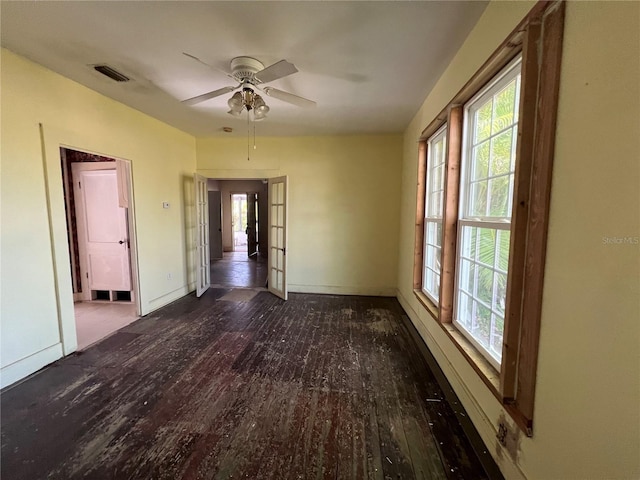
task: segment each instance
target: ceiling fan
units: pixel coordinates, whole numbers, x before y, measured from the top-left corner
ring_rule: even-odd
[[[263,120],[270,109],[256,90],[263,92],[269,96],[294,105],[307,108],[316,106],[316,102],[270,86],[261,86],[299,71],[292,63],[285,60],[281,60],[265,68],[263,63],[251,57],[241,56],[232,59],[230,63],[231,73],[222,72],[237,82],[237,86],[228,86],[181,101],[187,105],[194,105],[239,89],[228,101],[229,113],[235,116],[240,116],[244,110],[253,111],[254,120]],[[183,54],[209,67],[214,68],[193,55],[186,53]]]

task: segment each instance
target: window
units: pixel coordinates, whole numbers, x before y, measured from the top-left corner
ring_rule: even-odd
[[[424,243],[424,265],[422,291],[437,305],[439,300],[442,234],[442,221],[444,205],[444,184],[446,140],[446,128],[441,128],[427,143],[427,168],[425,196]]]
[[[538,2],[521,23],[422,133],[419,160],[413,282],[415,294],[526,435],[532,435],[535,384],[544,274],[544,265],[562,45],[564,2]]]
[[[459,244],[457,258],[456,306],[454,310],[454,323],[485,356],[494,367],[500,368],[502,352],[512,205],[513,195],[521,69],[521,57],[513,63],[466,105],[463,133],[462,172],[460,216],[458,223]]]

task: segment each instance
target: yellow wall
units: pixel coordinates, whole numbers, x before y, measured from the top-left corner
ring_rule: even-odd
[[[63,355],[61,337],[65,338],[64,354],[76,350],[75,333],[59,152],[60,145],[128,160],[132,163],[138,236],[141,305],[143,315],[187,293],[194,277],[189,269],[186,234],[190,219],[185,209],[185,185],[189,186],[195,167],[195,141],[193,137],[75,83],[3,49],[1,56],[1,151],[2,169],[1,188],[2,218],[1,273],[2,277],[1,312],[2,385],[6,385]],[[45,183],[45,177],[39,123],[43,124],[44,144],[49,181]],[[45,185],[50,189],[51,217],[47,213]],[[171,203],[171,209],[162,209],[163,200]],[[56,278],[61,301],[56,303]],[[53,258],[58,261],[54,271]]]
[[[264,178],[287,175],[289,183],[288,222],[288,281],[290,291],[382,295],[395,295],[396,287],[399,198],[402,145],[400,135],[373,136],[258,138],[257,150],[251,150],[251,159],[247,161],[245,139],[197,139],[198,173],[213,178]]]
[[[193,281],[188,247],[194,221],[189,217],[191,174],[196,167],[205,176],[217,178],[264,178],[287,174],[290,182],[289,279],[291,290],[344,293],[387,294],[395,292],[432,350],[507,479],[640,478],[639,261],[639,245],[605,243],[602,237],[639,237],[640,139],[640,3],[569,2],[567,11],[545,285],[533,438],[520,437],[515,457],[500,448],[495,440],[497,420],[505,411],[414,297],[412,287],[417,141],[422,129],[431,121],[530,9],[532,2],[496,2],[491,4],[402,136],[261,138],[249,162],[246,158],[246,143],[241,139],[197,139],[2,50],[1,306],[2,383],[8,384],[62,355],[58,317],[62,318],[62,336],[70,336],[71,290],[59,164],[56,153],[59,144],[132,161],[137,221],[142,310],[144,314],[188,292]],[[50,229],[38,123],[43,123],[52,213]],[[55,278],[63,301],[57,306]],[[163,200],[171,203],[171,209],[161,209]],[[65,353],[76,347],[68,341]],[[58,262],[54,270],[52,249]]]
[[[531,2],[492,2],[405,132],[402,188],[399,269],[399,297],[461,399],[473,421],[507,478],[552,479],[640,479],[640,314],[639,310],[640,246],[640,197],[640,4],[636,2],[568,2],[566,11],[565,32],[542,318],[533,438],[520,437],[515,459],[496,443],[496,426],[503,409],[412,294],[413,246],[418,138],[423,128],[433,119],[531,8]],[[602,238],[631,237],[631,243],[609,244]]]

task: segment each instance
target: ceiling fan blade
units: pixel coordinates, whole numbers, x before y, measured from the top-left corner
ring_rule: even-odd
[[[263,88],[264,92],[271,97],[278,99],[297,106],[305,108],[315,107],[317,105],[316,102],[307,99],[272,87],[267,86]]]
[[[182,51],[183,55],[184,55],[190,58],[207,67],[223,74],[230,78],[235,79],[231,74],[223,70],[213,66],[203,61],[197,57],[188,53]]]
[[[256,73],[255,75],[258,80],[263,83],[267,83],[289,75],[298,72],[298,71],[295,65],[285,60],[282,60]]]
[[[233,91],[240,87],[227,86],[220,89],[216,90],[181,101],[186,105],[194,105],[205,101]]]

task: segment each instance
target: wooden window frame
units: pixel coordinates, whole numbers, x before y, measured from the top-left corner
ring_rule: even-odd
[[[434,192],[429,190],[429,186],[432,168],[428,165],[429,161],[432,157],[432,146],[435,141],[440,139],[444,140],[445,146],[445,151],[442,158],[443,174],[442,190],[443,194],[443,203],[444,201],[444,167],[446,163],[446,142],[447,138],[446,125],[444,125],[426,140],[427,150],[427,167],[425,173],[425,203],[424,212],[423,252],[426,252],[427,242],[426,235],[427,227],[427,223],[440,224],[442,230],[444,203],[438,216],[429,216],[428,211],[429,207],[428,194],[432,195]],[[427,265],[427,258],[423,255],[423,260],[422,269],[423,277],[421,283],[421,291],[434,305],[438,305],[439,299],[434,297],[425,287],[425,283],[424,274],[427,269],[435,271],[430,265]],[[440,238],[440,250],[442,250],[442,238]],[[438,288],[438,297],[440,293]],[[436,273],[440,276],[440,272]]]
[[[494,217],[485,215],[481,216],[474,215],[468,210],[471,205],[470,192],[472,180],[472,151],[474,131],[476,127],[474,117],[477,110],[475,106],[478,102],[490,99],[508,83],[515,80],[521,76],[521,55],[519,54],[472,98],[464,106],[463,149],[461,160],[461,177],[459,186],[460,194],[460,208],[458,220],[458,240],[457,245],[455,287],[453,309],[453,324],[488,361],[496,369],[500,370],[500,360],[496,358],[490,353],[490,349],[482,346],[477,338],[461,322],[457,314],[461,290],[461,286],[463,255],[461,251],[464,240],[463,231],[465,227],[473,227],[511,233],[511,203],[505,216]],[[504,317],[506,312],[499,313],[493,304],[487,307],[497,315]],[[512,144],[513,159],[515,164],[515,149],[517,141],[517,135]],[[518,119],[515,115],[513,124],[509,125],[508,129],[513,129],[514,124],[517,132]],[[480,301],[473,291],[466,294],[475,301]],[[493,265],[482,267],[497,272],[497,267]],[[477,259],[467,258],[468,263],[477,265]],[[513,193],[515,178],[510,183],[510,193]],[[488,168],[486,180],[489,186],[491,177]],[[485,142],[495,138],[492,130]],[[515,110],[519,107],[518,103],[513,102]],[[516,102],[520,92],[516,92]],[[512,176],[511,169],[508,175]],[[487,197],[487,207],[489,202]]]
[[[529,436],[533,436],[533,414],[545,260],[561,60],[565,5],[563,0],[538,2],[501,45],[455,96],[443,110],[422,132],[419,148],[414,257],[414,294],[446,333],[519,427]],[[499,371],[482,356],[465,336],[452,325],[454,302],[461,157],[462,153],[464,105],[508,65],[517,55],[522,55],[520,102],[512,208],[511,235],[507,284],[502,360]],[[439,305],[434,304],[422,291],[426,164],[427,160],[426,141],[446,124],[447,133],[440,297]]]

